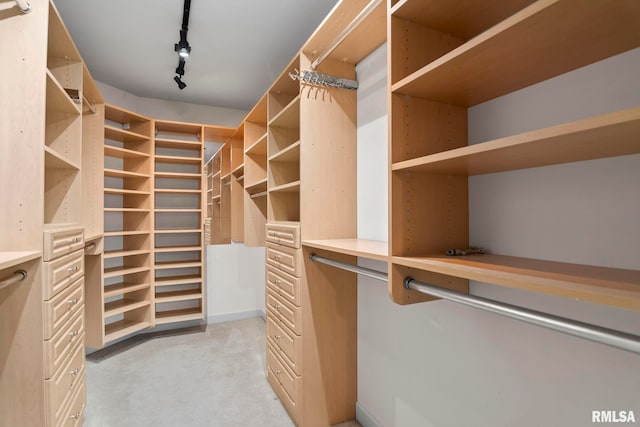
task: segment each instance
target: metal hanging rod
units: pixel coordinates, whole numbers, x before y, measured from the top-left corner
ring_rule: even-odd
[[[263,191],[263,192],[253,194],[249,197],[254,198],[256,198],[264,196],[265,196],[269,193],[267,191]]]
[[[635,353],[640,354],[640,336],[614,330],[587,323],[500,302],[473,295],[467,294],[418,281],[408,276],[404,281],[405,288],[414,290],[425,294],[504,316],[567,334]],[[321,257],[313,253],[310,256],[311,260],[316,261],[384,281],[388,280],[388,275],[377,271]],[[377,274],[371,275],[372,270]]]
[[[11,285],[19,282],[25,280],[28,276],[27,272],[24,270],[17,270],[8,278],[4,280],[0,281],[0,290]]]
[[[96,114],[97,112],[97,110],[96,109],[86,97],[83,93],[82,98],[84,102],[88,107],[92,114]]]
[[[26,14],[31,12],[32,8],[31,4],[27,1],[23,0],[15,0],[16,5],[23,14]]]
[[[97,246],[95,242],[91,242],[87,244],[86,244],[84,248],[85,251],[92,250]]]
[[[369,16],[382,1],[383,0],[372,0],[354,19],[332,42],[318,57],[311,65],[310,67],[312,71],[316,69],[347,37],[351,31],[361,23],[365,18]]]
[[[323,257],[318,255],[312,252],[309,256],[311,260],[339,268],[359,274],[378,280],[383,281],[388,281],[388,277],[386,273],[382,272],[376,270],[363,267],[357,266],[342,262]]]
[[[319,73],[312,71],[305,70],[300,73],[297,69],[295,73],[289,73],[289,76],[294,80],[298,80],[304,83],[316,86],[325,87],[331,87],[354,90],[358,90],[358,82],[354,80],[340,78],[333,76]]]

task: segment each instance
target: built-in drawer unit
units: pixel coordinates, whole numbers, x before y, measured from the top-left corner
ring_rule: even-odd
[[[282,357],[291,368],[297,375],[302,375],[302,341],[301,337],[295,335],[284,326],[280,322],[271,311],[267,308],[267,321],[266,328],[268,339],[272,340],[272,342],[282,355]]]
[[[48,301],[59,292],[71,285],[77,280],[84,275],[84,251],[80,250],[66,255],[52,261],[43,263],[43,298]]]
[[[51,426],[56,426],[60,424],[67,412],[68,407],[67,403],[74,391],[73,387],[77,382],[84,383],[84,348],[81,342],[73,350],[71,356],[61,368],[56,373],[51,379],[45,380],[45,402],[49,417],[51,421]]]
[[[301,280],[277,268],[267,265],[267,278],[266,276],[267,285],[273,289],[279,295],[296,306],[300,307],[302,298],[300,294],[301,290],[300,284]]]
[[[84,377],[79,379],[78,384],[76,384],[70,398],[70,402],[67,406],[66,414],[64,414],[57,427],[77,427],[82,425],[83,416],[86,404],[86,397],[85,382]]]
[[[283,246],[268,244],[266,250],[267,264],[280,269],[296,277],[300,277],[302,269],[302,249],[295,249]]]
[[[266,302],[267,306],[277,317],[280,322],[286,326],[297,335],[302,335],[302,312],[300,307],[297,307],[286,301],[275,292],[271,287],[267,287],[267,295]]]
[[[300,231],[300,226],[296,224],[297,225],[278,224],[270,223],[266,225],[266,234],[265,238],[267,242],[283,245],[293,248],[301,248]]]
[[[44,361],[45,379],[51,378],[68,358],[71,351],[78,342],[82,342],[84,334],[84,310],[79,310],[67,323],[67,324],[54,334],[50,340],[44,341]]]
[[[44,339],[49,340],[71,316],[84,306],[84,277],[81,277],[69,287],[56,295],[51,300],[43,302],[43,315]]]
[[[73,225],[72,226],[56,227],[46,228],[43,233],[44,238],[43,251],[43,261],[50,261],[61,256],[84,248],[84,227]]]
[[[268,344],[267,361],[267,366],[273,373],[278,381],[283,387],[290,398],[293,402],[297,402],[299,399],[299,381],[300,377],[290,370],[282,360],[279,355],[277,349]]]

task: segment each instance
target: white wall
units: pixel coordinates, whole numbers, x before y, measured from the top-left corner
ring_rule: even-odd
[[[633,410],[640,416],[640,356],[444,301],[402,306],[391,303],[384,283],[362,277],[358,278],[358,415],[364,426],[406,426],[591,426],[591,410]],[[469,178],[471,243],[487,246],[496,253],[640,270],[640,155],[629,156],[475,177]],[[639,105],[640,50],[636,50],[469,109],[469,138],[472,143],[615,110]],[[358,66],[359,93],[358,174],[358,237],[380,239],[380,230],[387,228],[386,183],[386,151],[387,135],[383,123],[386,119],[385,84],[381,72],[386,70],[386,48],[380,48]],[[472,293],[640,334],[640,313],[485,284],[474,283]],[[385,271],[385,264],[360,259],[360,264]],[[375,98],[381,109],[369,104]]]
[[[195,104],[150,98],[139,97],[104,83],[97,81],[97,86],[106,102],[158,120],[179,121],[233,127],[237,127],[248,112],[247,111]]]
[[[213,323],[240,319],[249,317],[264,316],[265,306],[265,247],[250,248],[243,244],[233,244],[227,245],[213,245],[207,246],[207,306],[208,322]]]

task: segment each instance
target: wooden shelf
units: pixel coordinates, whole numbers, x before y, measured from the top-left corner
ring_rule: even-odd
[[[231,172],[227,172],[227,173],[221,176],[221,181],[224,181],[231,176]]]
[[[154,158],[156,163],[161,163],[184,164],[193,164],[198,165],[202,163],[202,157],[194,157],[172,156],[166,156],[156,155]]]
[[[581,300],[638,310],[640,306],[640,270],[626,270],[530,259],[488,254],[458,257],[435,256],[427,257],[392,257],[392,263],[414,268],[466,279],[492,283],[498,285]]]
[[[155,209],[154,212],[157,213],[197,213],[201,212],[201,209],[193,208],[177,208],[173,209]]]
[[[298,128],[300,125],[300,95],[298,95],[269,122],[269,126],[273,127],[292,128]]]
[[[141,290],[150,288],[151,285],[148,283],[136,284],[132,284],[124,282],[113,284],[104,286],[104,298],[107,298],[125,294]]]
[[[184,233],[200,233],[203,231],[200,229],[158,229],[154,230],[155,234],[165,234]]]
[[[141,208],[104,208],[104,212],[120,212],[139,213],[149,213],[149,209]]]
[[[150,195],[150,192],[148,191],[130,190],[124,189],[108,188],[104,188],[104,193],[107,194],[134,195],[132,196],[146,196]]]
[[[550,165],[608,157],[640,153],[638,138],[640,134],[640,107],[598,116],[483,143],[473,145],[397,163],[391,167],[396,171],[401,170],[421,172],[462,175],[475,175]]]
[[[143,249],[141,250],[135,250],[113,251],[105,251],[104,254],[104,259],[124,257],[142,255],[149,254],[150,252],[149,250]]]
[[[112,316],[120,314],[137,309],[150,305],[152,303],[149,301],[142,301],[123,298],[123,299],[118,300],[107,303],[105,303],[104,312],[104,317],[105,319]]]
[[[162,120],[156,120],[156,130],[160,132],[169,132],[185,134],[189,135],[197,139],[200,139],[196,136],[202,133],[202,125],[200,124],[191,123],[174,121]],[[218,129],[224,129],[223,127]]]
[[[110,169],[104,169],[104,177],[127,178],[138,178],[142,179],[145,178],[149,178],[150,176],[149,174],[145,174],[134,172],[120,170]]]
[[[161,172],[157,172],[156,170],[155,175],[156,178],[181,179],[201,179],[202,175],[201,174],[193,173],[179,173]]]
[[[183,275],[181,276],[176,276],[157,278],[155,280],[155,286],[169,286],[189,284],[194,284],[202,282],[202,277],[199,275]]]
[[[156,312],[156,318],[155,323],[160,324],[203,319],[204,315],[200,308],[187,308],[189,309],[172,310],[170,311]]]
[[[80,105],[75,103],[69,96],[52,73],[48,70],[46,70],[46,109],[48,110],[80,115],[81,111]]]
[[[388,242],[359,239],[331,239],[327,240],[306,240],[301,243],[305,246],[333,252],[343,254],[383,261],[388,261]]]
[[[221,200],[221,195],[219,194],[215,196],[214,196],[211,198],[212,202],[213,204],[213,202],[217,202]]]
[[[392,92],[463,106],[472,106],[637,47],[639,43],[637,25],[640,20],[640,5],[634,0],[622,0],[614,2],[587,2],[578,7],[570,1],[545,1],[541,0],[522,10],[448,53],[392,85]]]
[[[0,251],[0,270],[4,270],[35,259],[42,257],[42,251]]]
[[[149,118],[122,108],[107,104],[105,107],[105,119],[123,124],[125,123],[129,124],[134,123],[150,123],[151,119]],[[146,136],[145,139],[149,139]]]
[[[173,246],[171,247],[157,247],[154,249],[155,253],[175,252],[196,251],[200,251],[202,250],[202,246]]]
[[[155,270],[164,269],[171,269],[188,268],[192,268],[196,267],[198,268],[202,267],[202,261],[171,261],[169,262],[155,262]]]
[[[104,155],[108,157],[121,158],[121,159],[138,158],[149,158],[150,156],[149,154],[138,151],[106,145],[104,147]]]
[[[231,174],[237,178],[237,177],[242,175],[244,172],[244,163],[232,170]]]
[[[292,193],[299,192],[300,190],[300,180],[293,182],[277,186],[269,189],[269,193]]]
[[[123,129],[110,125],[104,125],[104,134],[105,140],[111,140],[118,141],[124,143],[141,143],[149,140],[151,137],[128,130]]]
[[[301,143],[299,140],[271,156],[268,160],[271,162],[300,162],[300,147]]]
[[[143,322],[138,322],[124,319],[107,325],[105,325],[105,342],[109,342],[128,335],[139,331],[151,327],[151,323],[142,321]]]
[[[44,147],[45,157],[45,168],[56,169],[80,170],[80,166],[73,162],[69,159],[47,146]]]
[[[194,189],[195,190],[187,189],[169,189],[157,188],[154,191],[157,193],[172,194],[200,194],[202,190]]]
[[[161,292],[155,294],[155,303],[163,303],[181,301],[200,299],[200,301],[203,297],[202,291],[198,290],[185,290],[183,291]]]
[[[245,190],[250,194],[254,194],[263,192],[267,191],[267,182],[268,180],[265,176],[265,178],[259,181],[252,183],[247,183]]]
[[[244,151],[246,155],[258,156],[262,156],[266,155],[267,151],[267,137],[268,133],[263,134],[259,139]]]
[[[170,139],[160,138],[155,138],[155,146],[164,148],[181,149],[200,150],[202,146],[202,143],[197,141],[186,141]]]
[[[143,231],[138,230],[134,231],[108,231],[104,232],[104,237],[112,237],[125,236],[140,235],[151,234],[151,232],[147,230],[148,231]]]
[[[151,269],[147,266],[137,267],[130,267],[122,266],[120,267],[106,268],[104,271],[104,279],[109,278],[138,273],[148,271]]]

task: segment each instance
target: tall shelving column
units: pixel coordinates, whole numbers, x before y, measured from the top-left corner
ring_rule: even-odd
[[[154,241],[155,325],[161,324],[203,319],[205,315],[203,277],[203,244],[202,233],[203,215],[202,204],[206,193],[203,187],[203,129],[202,125],[164,121],[155,121],[155,151],[154,155],[155,195],[154,217],[155,221]]]
[[[406,276],[441,286],[465,291],[470,280],[635,309],[640,308],[639,271],[586,266],[492,254],[457,257],[443,256],[448,248],[465,248],[469,245],[468,176],[636,153],[640,151],[637,141],[640,108],[633,108],[467,146],[467,108],[637,47],[640,43],[637,28],[640,21],[640,5],[633,0],[578,3],[567,1],[494,1],[489,5],[471,2],[463,10],[448,2],[428,7],[419,0],[391,0],[389,13],[390,145],[390,248],[391,256],[389,290],[395,303],[406,304],[434,299],[402,286]]]
[[[211,244],[221,244],[230,243],[222,238],[221,223],[222,225],[221,195],[221,174],[222,152],[222,147],[213,155],[211,160],[212,178],[212,189],[211,206],[212,210],[211,225]]]
[[[153,219],[151,211],[153,205],[152,144],[152,119],[108,104],[105,108],[104,143],[104,220],[105,224],[104,243],[104,286],[102,290],[102,302],[89,314],[102,322],[103,327],[98,329],[97,324],[90,325],[93,331],[89,345],[98,349],[111,341],[153,326],[152,259],[152,235]]]
[[[265,246],[265,227],[267,214],[267,96],[266,93],[247,116],[244,122],[244,165],[244,241],[248,247]]]
[[[213,200],[213,157],[204,165],[203,172],[203,178],[206,184],[204,187],[206,190],[202,205],[206,213],[204,219],[204,232],[203,241],[205,246],[212,244],[212,233]]]
[[[236,130],[230,140],[231,148],[231,165],[230,188],[230,237],[233,242],[240,243],[244,242],[244,175],[245,171],[244,164],[244,141],[245,125],[243,121]]]

